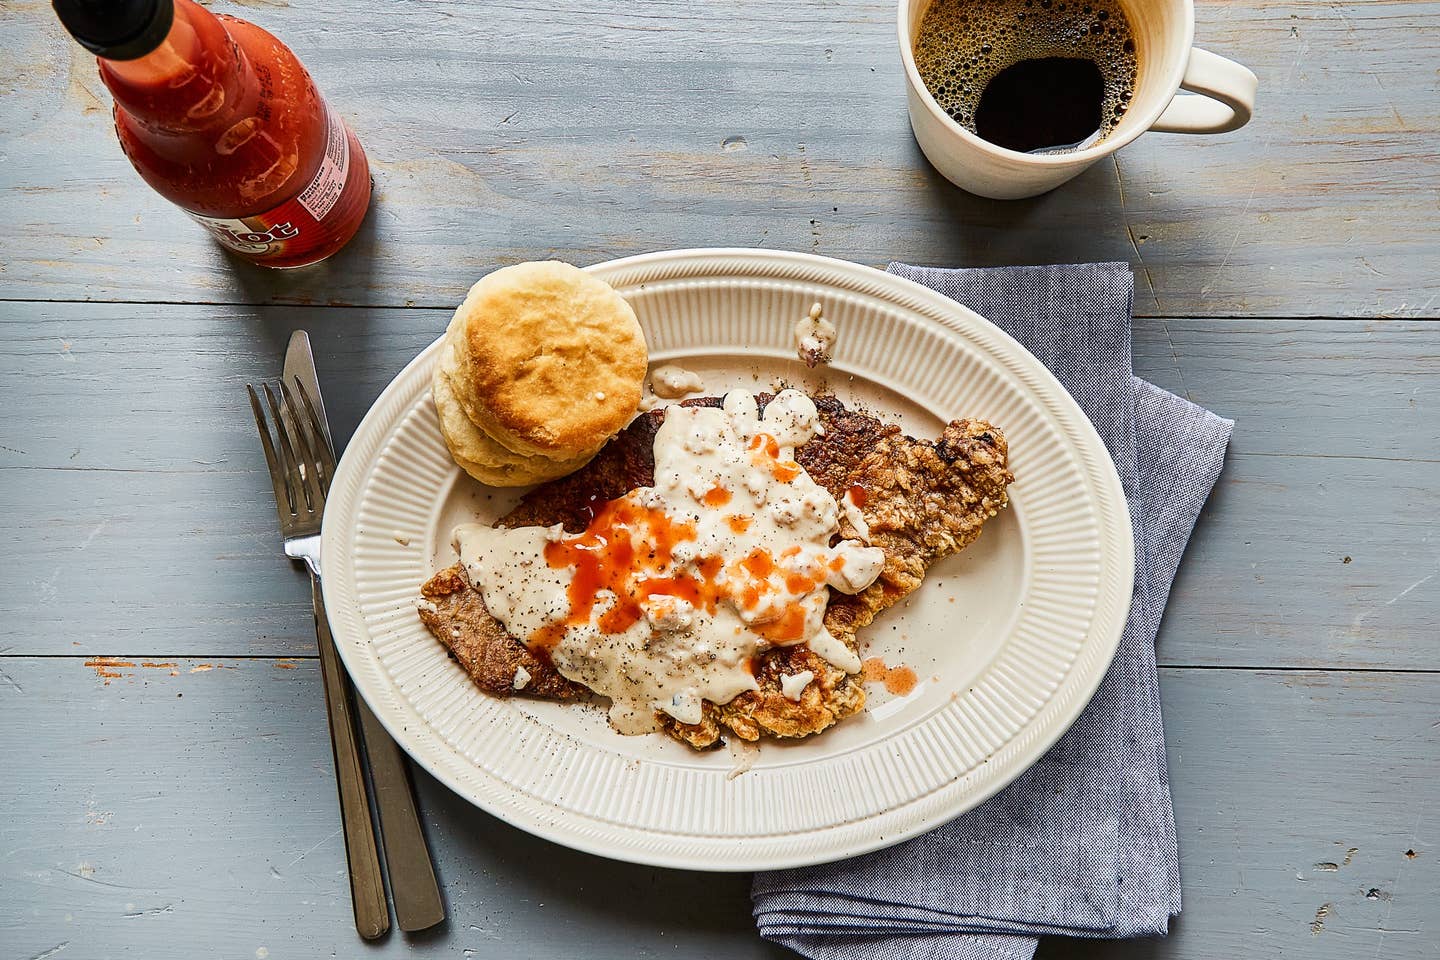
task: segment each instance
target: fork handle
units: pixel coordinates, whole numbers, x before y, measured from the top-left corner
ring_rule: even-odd
[[[406,762],[398,746],[361,697],[357,696],[355,702],[369,762],[374,800],[379,819],[386,864],[397,923],[401,931],[412,932],[426,929],[445,920],[445,908],[419,818],[412,784]]]
[[[356,928],[362,938],[374,939],[389,931],[390,919],[384,889],[378,850],[367,797],[354,719],[345,687],[345,675],[339,660],[326,614],[319,580],[312,574],[311,578],[316,634],[337,780]]]

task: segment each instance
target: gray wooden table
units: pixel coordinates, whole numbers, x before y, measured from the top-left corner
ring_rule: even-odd
[[[746,879],[623,866],[551,846],[472,809],[422,774],[417,785],[452,918],[436,932],[363,946],[354,935],[305,582],[277,553],[271,498],[240,384],[275,373],[289,331],[310,330],[338,438],[344,440],[387,380],[439,331],[471,280],[502,263],[557,255],[583,264],[652,248],[762,244],[882,265],[891,258],[950,266],[1125,259],[1137,272],[1136,364],[1142,375],[1238,421],[1228,465],[1186,558],[1158,641],[1186,906],[1168,941],[1085,945],[1086,954],[1122,957],[1436,957],[1440,946],[1440,394],[1440,2],[1235,0],[1199,6],[1197,38],[1259,74],[1262,102],[1249,129],[1213,139],[1149,135],[1056,193],[1029,202],[995,203],[959,194],[929,169],[908,135],[890,3],[879,0],[436,2],[213,0],[274,30],[298,51],[370,150],[377,201],[358,240],[324,267],[284,276],[237,267],[137,180],[114,140],[94,64],[60,34],[45,2],[0,1],[0,520],[7,548],[0,588],[0,959],[164,958],[783,956],[752,932]]]

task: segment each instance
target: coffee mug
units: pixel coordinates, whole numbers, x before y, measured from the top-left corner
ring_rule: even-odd
[[[1243,127],[1251,118],[1258,79],[1244,66],[1193,46],[1194,12],[1192,0],[1121,0],[1136,42],[1139,71],[1129,108],[1109,136],[1092,145],[1072,152],[1039,154],[1017,152],[987,142],[952,119],[928,90],[915,65],[914,44],[922,18],[932,0],[898,0],[898,32],[907,84],[909,116],[916,140],[930,163],[951,182],[973,194],[996,199],[1028,198],[1053,189],[1149,130],[1179,133],[1222,133]],[[1192,93],[1177,96],[1181,89]]]

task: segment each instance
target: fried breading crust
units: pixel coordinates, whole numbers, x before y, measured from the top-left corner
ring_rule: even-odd
[[[917,440],[871,416],[849,410],[834,397],[815,397],[825,432],[796,450],[796,460],[839,501],[853,486],[864,490],[863,514],[872,542],[886,553],[885,565],[875,584],[853,597],[832,591],[824,623],[836,637],[858,652],[857,631],[916,588],[932,562],[964,548],[978,536],[985,522],[1007,503],[1006,486],[1014,480],[1007,467],[1007,444],[1001,431],[981,419],[952,420],[937,441]],[[862,709],[866,698],[861,683],[801,646],[767,651],[757,670],[758,691],[743,693],[722,706],[706,702],[701,723],[683,724],[659,713],[664,730],[697,749],[716,745],[725,731],[748,741],[764,736],[801,737],[813,734]],[[479,592],[467,583],[459,566],[443,570],[421,588],[435,610],[421,609],[421,619],[483,689],[501,695],[512,695],[515,666],[524,666],[533,678],[520,694],[570,700],[588,693],[529,652],[488,613]],[[562,523],[568,532],[582,532],[600,504],[653,482],[653,440],[665,412],[661,409],[640,416],[580,471],[532,490],[499,524],[508,527]],[[796,703],[783,696],[779,678],[808,670],[816,675]],[[686,406],[719,406],[719,397],[685,401]],[[846,521],[840,535],[854,536]],[[757,396],[762,408],[770,396]]]
[[[421,594],[424,601],[418,608],[421,621],[446,647],[477,684],[490,693],[505,696],[518,692],[541,698],[571,700],[589,695],[588,689],[563,677],[549,664],[539,659],[508,633],[486,608],[481,593],[470,585],[458,565],[442,570],[421,586]],[[531,676],[521,691],[513,687],[518,670],[523,669]]]

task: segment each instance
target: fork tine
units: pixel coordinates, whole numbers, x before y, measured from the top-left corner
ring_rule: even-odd
[[[288,488],[292,494],[291,507],[298,516],[312,509],[309,500],[309,494],[299,469],[299,463],[287,431],[275,397],[268,383],[263,383],[262,388],[274,421]]]
[[[263,409],[253,385],[247,384],[246,388],[255,418],[271,479],[276,507],[282,527],[290,520],[289,512],[293,511],[284,474],[280,466]]]
[[[333,477],[336,465],[335,459],[319,416],[305,387],[298,377],[294,377],[294,385],[305,408],[312,436],[316,438],[316,447],[324,472],[323,488],[327,489]]]
[[[283,401],[295,434],[294,443],[302,458],[301,473],[306,482],[307,496],[313,508],[317,512],[323,508],[324,500],[324,486],[320,478],[319,462],[306,427],[302,424],[292,392],[282,379],[279,385]]]

